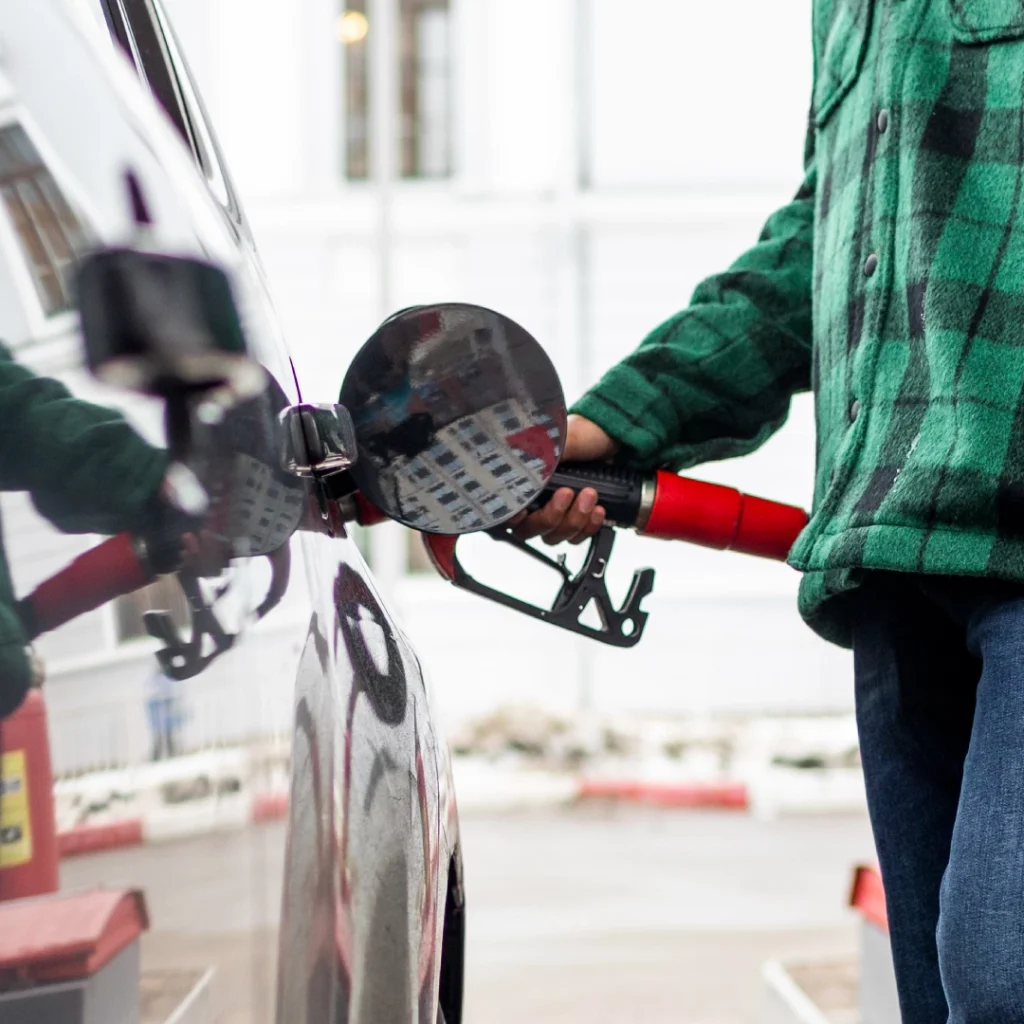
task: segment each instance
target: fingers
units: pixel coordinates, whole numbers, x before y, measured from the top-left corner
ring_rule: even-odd
[[[516,527],[516,534],[523,539],[540,537],[547,543],[552,545],[564,542],[581,543],[599,530],[605,519],[604,509],[597,505],[598,494],[593,488],[585,488],[576,496],[570,488],[560,488],[552,497],[545,507],[524,518],[520,516],[513,523]]]
[[[605,509],[598,505],[592,512],[584,529],[577,532],[574,536],[569,538],[569,543],[574,544],[579,544],[593,536],[601,527],[605,523],[606,514]]]
[[[525,539],[546,535],[559,527],[573,504],[574,493],[568,488],[559,488],[543,508],[527,516],[521,523],[516,532],[520,538]]]
[[[595,489],[585,488],[576,495],[567,487],[557,491],[543,508],[531,514],[523,512],[512,519],[510,524],[520,539],[542,538],[547,543],[553,545],[565,542],[578,544],[593,536],[605,524],[606,512],[598,503],[599,497]],[[619,449],[618,443],[596,424],[581,416],[572,413],[568,418],[565,448],[562,454],[562,461],[602,461],[611,458]]]

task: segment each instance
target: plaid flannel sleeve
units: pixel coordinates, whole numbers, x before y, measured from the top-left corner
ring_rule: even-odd
[[[117,411],[78,399],[55,379],[37,375],[19,363],[0,344],[0,408],[3,412],[4,433],[0,443],[0,490],[29,491],[38,511],[64,532],[111,534],[148,525],[149,511],[167,468],[168,453],[147,444]]]
[[[727,272],[708,278],[697,287],[689,307],[655,329],[635,351],[614,367],[572,409],[598,424],[623,445],[622,461],[639,468],[666,466],[679,470],[700,463],[745,454],[757,448],[786,421],[792,395],[810,388],[812,360],[812,265],[815,183],[813,151],[808,146],[806,176],[793,201],[770,216],[756,245],[739,258]]]

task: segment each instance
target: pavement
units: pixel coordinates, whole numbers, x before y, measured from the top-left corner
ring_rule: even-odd
[[[506,812],[464,812],[463,833],[469,903],[466,1024],[664,1024],[757,1024],[763,994],[759,971],[765,959],[852,955],[856,945],[856,921],[845,905],[853,864],[873,858],[869,828],[864,815],[763,818],[720,811],[676,811],[617,803],[593,802],[575,806]],[[146,889],[153,925],[143,944],[144,966],[150,970],[218,968],[213,995],[220,1024],[268,1024],[272,1021],[275,956],[285,829],[280,821],[233,831],[79,857],[62,862],[63,885],[136,885]]]

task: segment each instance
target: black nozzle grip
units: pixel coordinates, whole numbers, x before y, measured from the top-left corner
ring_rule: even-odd
[[[617,468],[604,463],[593,462],[589,463],[563,463],[558,467],[545,488],[531,506],[530,511],[543,507],[558,489],[566,487],[578,492],[587,487],[595,489],[599,497],[598,503],[606,510],[607,521],[629,527],[636,523],[641,507],[644,479],[643,475],[632,470]]]

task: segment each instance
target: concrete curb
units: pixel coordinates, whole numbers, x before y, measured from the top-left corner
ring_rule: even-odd
[[[287,816],[288,806],[287,793],[265,793],[253,798],[247,812],[240,815],[237,808],[232,808],[232,813],[219,816],[207,808],[197,809],[194,813],[173,818],[165,812],[152,815],[150,821],[143,817],[128,818],[104,824],[78,826],[57,834],[58,853],[61,858],[65,858],[207,834],[225,829],[243,827],[246,823],[257,824],[281,819]]]
[[[785,800],[772,799],[766,804],[758,787],[739,781],[661,781],[608,777],[574,777],[565,773],[505,769],[481,764],[456,766],[456,792],[460,810],[471,813],[558,806],[584,802],[610,801],[682,810],[722,810],[762,814],[793,810]],[[58,834],[58,848],[62,858],[124,847],[178,839],[280,820],[287,817],[289,798],[286,792],[276,791],[220,798],[213,804],[203,800],[191,806],[153,808],[150,812],[106,824],[78,826]],[[848,809],[846,799],[833,807],[818,797],[807,805],[810,810]]]
[[[102,825],[82,826],[57,834],[58,854],[63,858],[120,848],[141,845],[145,842],[142,818],[133,818]]]
[[[609,800],[683,809],[721,809],[746,810],[749,805],[747,789],[743,784],[718,783],[698,784],[640,783],[621,780],[573,780],[563,779],[529,779],[530,785],[490,788],[485,792],[467,794],[468,799],[459,801],[462,810],[503,809],[519,807],[553,806],[587,800]],[[62,858],[76,856],[192,836],[244,825],[246,821],[233,814],[223,820],[197,808],[195,813],[177,820],[170,828],[166,813],[156,814],[150,822],[143,817],[124,819],[106,824],[78,826],[58,834],[58,850]],[[277,792],[253,796],[246,819],[253,825],[287,818],[289,794]]]

